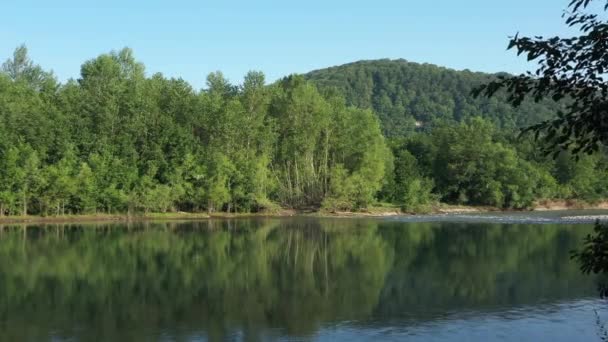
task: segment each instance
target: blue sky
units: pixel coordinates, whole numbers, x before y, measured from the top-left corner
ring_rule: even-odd
[[[141,1],[116,0],[94,1],[36,1],[20,0],[3,3],[0,24],[0,59],[7,59],[18,44],[26,43],[32,58],[46,69],[52,69],[61,81],[78,77],[81,63],[100,54],[127,46],[133,49],[138,60],[144,62],[148,75],[159,71],[170,77],[182,77],[198,88],[203,87],[206,74],[220,69],[232,82],[239,83],[247,70],[262,70],[271,81],[283,76],[363,59],[402,58],[417,62],[426,62],[458,69],[493,72],[501,71],[520,72],[530,67],[523,58],[517,58],[514,53],[505,51],[509,36],[517,32],[532,35],[565,34],[561,13],[569,0],[418,0],[332,1],[328,0],[274,1],[207,1],[203,0]]]

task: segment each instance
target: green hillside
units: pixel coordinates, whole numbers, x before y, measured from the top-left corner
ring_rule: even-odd
[[[412,63],[402,59],[397,60],[381,59],[383,60],[360,61],[310,72],[304,76],[315,83],[321,88],[337,88],[345,97],[348,103],[357,107],[373,109],[381,120],[384,132],[388,136],[400,136],[438,120],[462,122],[471,117],[480,116],[489,120],[499,127],[509,129],[527,126],[555,115],[558,104],[548,101],[541,103],[525,102],[517,109],[506,103],[505,95],[499,94],[493,98],[475,98],[470,94],[473,88],[492,79],[495,75],[468,71],[458,71],[429,64]]]

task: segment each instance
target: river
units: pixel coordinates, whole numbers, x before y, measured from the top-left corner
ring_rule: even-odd
[[[592,231],[592,221],[580,215],[602,215],[606,212],[568,212],[426,216],[379,218],[267,218],[119,224],[79,224],[0,227],[0,341],[380,341],[599,341],[600,326],[608,320],[608,305],[598,298],[594,277],[582,275],[568,254]]]

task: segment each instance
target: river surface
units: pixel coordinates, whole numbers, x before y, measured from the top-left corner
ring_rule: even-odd
[[[600,341],[600,328],[608,319],[608,304],[598,299],[594,277],[582,275],[569,255],[593,229],[592,221],[581,216],[603,215],[607,212],[571,212],[453,215],[375,219],[361,218],[313,218],[309,217],[88,225],[0,226],[0,341],[431,341]]]

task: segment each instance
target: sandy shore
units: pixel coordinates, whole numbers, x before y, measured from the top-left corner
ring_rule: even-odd
[[[593,204],[591,204],[579,201],[569,200],[555,200],[551,201],[542,201],[536,204],[533,210],[538,211],[564,210],[581,209],[608,209],[608,201],[603,201]]]

